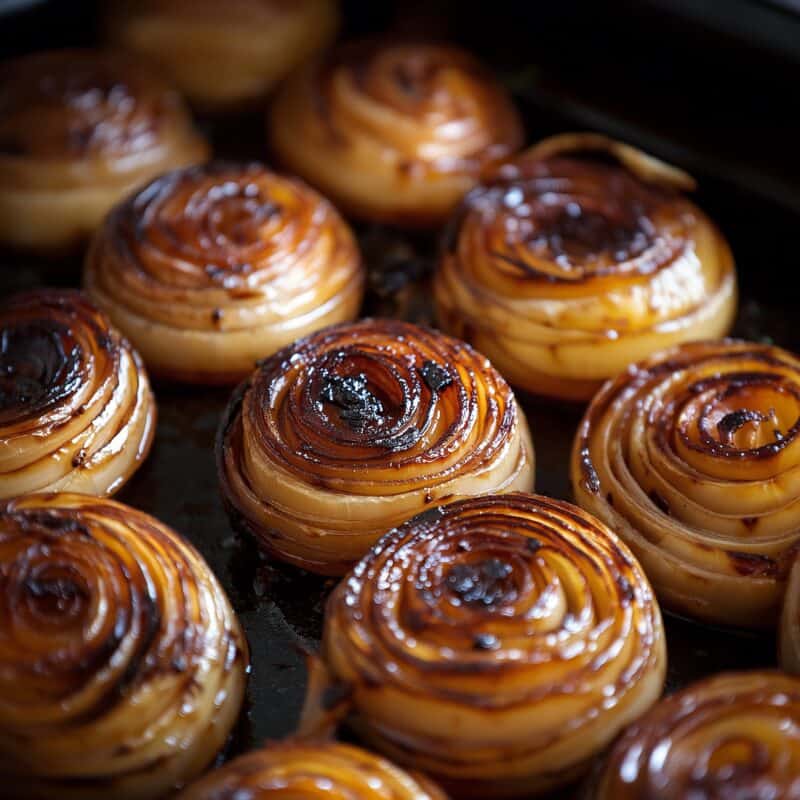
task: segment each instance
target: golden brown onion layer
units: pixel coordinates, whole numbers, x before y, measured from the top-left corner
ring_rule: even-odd
[[[148,454],[155,433],[156,407],[142,360],[99,310],[78,291],[42,289],[14,295],[0,303],[0,499],[38,491],[65,490],[101,495],[113,494],[126,482]]]
[[[630,728],[614,747],[599,781],[590,795],[594,800],[725,800],[729,798],[800,798],[800,680],[778,672],[725,673],[699,682],[662,701]]]
[[[206,142],[196,133],[181,98],[140,62],[107,52],[87,50],[64,50],[28,55],[0,67],[0,241],[8,245],[42,251],[65,249],[93,232],[110,207],[134,188],[168,169],[205,160],[209,152]]]
[[[402,321],[366,320],[354,324],[335,326],[300,341],[265,361],[234,395],[218,435],[217,458],[224,500],[232,516],[278,558],[324,574],[343,574],[387,529],[408,519],[431,505],[481,493],[532,489],[535,457],[525,418],[508,386],[486,359],[464,343]]]
[[[207,564],[184,539],[152,517],[119,503],[75,494],[45,494],[17,499],[0,508],[0,773],[17,798],[47,798],[143,800],[163,796],[197,775],[210,763],[227,738],[242,704],[248,656],[246,642],[229,602]]]
[[[363,293],[363,269],[358,249],[349,227],[327,201],[299,181],[270,172],[261,165],[210,164],[164,174],[111,211],[93,241],[86,263],[85,282],[88,292],[138,347],[152,373],[174,379],[205,383],[234,383],[250,373],[257,361],[310,332],[357,316]]]
[[[661,600],[673,610],[707,621],[745,627],[771,626],[776,623],[791,561],[800,540],[800,359],[776,347],[729,340],[681,345],[637,364],[604,387],[591,404],[577,433],[572,456],[572,481],[578,503],[615,529],[640,559]]]
[[[616,141],[592,134],[568,134],[543,141],[503,167],[467,196],[451,225],[434,285],[437,313],[442,326],[487,354],[510,383],[533,393],[588,401],[603,381],[656,350],[687,340],[717,337],[728,332],[736,312],[736,282],[732,255],[725,240],[707,216],[680,192],[693,186],[691,177]]]
[[[663,685],[667,660],[660,612],[643,572],[627,548],[600,522],[569,503],[519,493],[468,499],[428,512],[386,535],[335,590],[328,603],[322,654],[334,678],[352,687],[356,727],[366,740],[396,760],[427,772],[462,797],[526,797],[569,783],[588,767],[589,760],[657,699]]]
[[[366,219],[402,224],[437,225],[474,184],[483,168],[509,155],[520,147],[524,138],[520,119],[507,94],[470,55],[451,46],[376,39],[342,46],[323,61],[305,68],[285,83],[272,108],[269,121],[271,145],[288,168],[308,179],[348,212]]]
[[[250,105],[259,100],[295,67],[317,52],[322,50],[334,39],[339,23],[339,13],[337,0],[225,0],[224,4],[215,0],[116,0],[108,5],[105,25],[110,40],[125,49],[140,54],[163,69],[194,104],[210,110],[220,111]]]
[[[794,564],[790,572],[783,603],[779,634],[779,659],[782,668],[792,674],[800,675],[800,558],[795,558]]]
[[[269,798],[290,800],[323,798],[327,800],[446,800],[446,796],[425,777],[405,772],[387,761],[356,747],[336,743],[308,744],[297,742],[283,742],[246,754],[200,780],[179,795],[178,800],[257,800]]]

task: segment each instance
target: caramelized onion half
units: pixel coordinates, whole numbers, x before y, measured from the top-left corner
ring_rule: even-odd
[[[269,359],[236,391],[218,434],[218,464],[224,500],[235,520],[277,557],[316,572],[341,575],[388,529],[410,518],[430,504],[446,502],[474,494],[532,488],[535,456],[524,415],[507,384],[484,357],[467,345],[432,331],[399,321],[367,320],[327,329],[298,342]]]
[[[196,133],[181,98],[141,63],[107,52],[87,50],[65,50],[28,55],[0,67],[0,243],[40,251],[65,250],[94,231],[110,207],[134,188],[166,170],[205,160],[209,152],[206,142]]]
[[[736,284],[733,257],[725,240],[707,216],[680,192],[694,186],[691,177],[619,142],[592,134],[567,134],[544,141],[504,166],[489,180],[469,194],[453,220],[435,281],[435,302],[441,326],[485,352],[510,383],[533,393],[587,401],[605,380],[654,351],[687,340],[717,337],[728,332],[736,312]],[[607,158],[587,161],[588,154]]]
[[[224,110],[251,104],[259,99],[296,66],[327,46],[334,39],[339,23],[338,3],[334,0],[207,0],[115,0],[110,3],[106,19],[107,32],[111,41],[126,49],[146,57],[165,71],[194,104],[210,110]]]
[[[126,482],[148,454],[155,432],[156,406],[141,359],[101,313],[80,292],[44,289],[14,295],[0,303],[0,499],[37,491],[67,490],[100,495],[113,494]]]
[[[593,800],[724,800],[736,798],[772,798],[785,800],[800,797],[800,680],[778,672],[726,673],[701,681],[662,701],[626,731],[614,748],[599,780],[590,795]]]
[[[16,798],[115,798],[126,800],[161,797],[201,772],[221,749],[238,715],[243,698],[248,648],[231,606],[206,562],[184,539],[152,517],[113,501],[72,494],[27,495],[0,507],[0,771]]]
[[[474,184],[483,168],[513,153],[524,141],[521,121],[507,94],[470,55],[451,46],[376,39],[342,46],[323,61],[307,67],[288,80],[279,93],[270,115],[270,137],[274,150],[287,167],[308,179],[349,213],[370,220],[427,226],[439,224]]]
[[[161,176],[113,210],[95,236],[86,261],[85,282],[88,292],[135,344],[154,374],[180,380],[208,383],[236,382],[250,373],[258,359],[319,328],[356,317],[363,293],[363,267],[351,230],[328,202],[298,180],[277,175],[258,165],[211,164],[178,171]]]
[[[322,653],[333,678],[352,688],[356,728],[366,740],[396,760],[427,772],[460,797],[527,797],[570,782],[588,767],[589,760],[658,698],[664,682],[666,656],[661,617],[646,577],[630,552],[602,523],[570,504],[533,495],[511,494],[468,499],[427,513],[386,535],[335,590],[328,603]]]
[[[678,612],[710,622],[749,627],[776,625],[791,559],[800,542],[800,360],[780,348],[729,340],[681,345],[634,366],[604,387],[589,407],[575,439],[572,461],[572,481],[578,503],[615,529],[640,559],[663,603]]]
[[[323,798],[327,800],[446,800],[446,796],[426,778],[403,771],[386,760],[355,747],[336,743],[308,744],[297,742],[283,742],[244,755],[202,779],[180,794],[178,800],[257,800],[269,798],[290,800]]]

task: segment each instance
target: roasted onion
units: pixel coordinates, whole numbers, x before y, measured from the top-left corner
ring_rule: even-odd
[[[495,175],[468,195],[452,222],[434,285],[437,314],[444,329],[468,341],[487,354],[511,384],[537,394],[587,401],[605,380],[654,351],[683,341],[716,337],[728,332],[736,311],[736,285],[733,259],[726,241],[707,216],[680,192],[695,185],[689,176],[630,147],[596,134],[568,134],[547,139],[496,171]],[[592,154],[613,158],[614,163],[585,159]]]
[[[132,799],[159,798],[199,774],[221,749],[242,707],[248,647],[230,604],[207,564],[185,540],[154,518],[117,502],[73,494],[42,494],[15,499],[0,508],[0,773],[14,798]]]
[[[446,796],[425,777],[407,773],[385,760],[353,746],[332,743],[308,744],[297,742],[283,742],[246,754],[205,777],[180,794],[178,800],[258,800],[265,798],[344,800],[446,800]]]
[[[795,561],[790,573],[783,603],[780,626],[779,649],[780,662],[783,669],[791,673],[800,675],[800,556]]]
[[[375,39],[343,46],[319,63],[312,64],[289,79],[281,89],[272,108],[269,122],[272,147],[288,168],[308,179],[349,213],[370,220],[425,226],[439,224],[473,185],[484,167],[513,153],[523,142],[522,124],[507,94],[471,56],[451,46]]]
[[[11,246],[43,252],[65,250],[82,240],[96,228],[110,207],[134,188],[166,170],[205,160],[209,152],[206,143],[195,131],[180,97],[142,64],[111,53],[87,50],[65,50],[28,55],[0,67],[0,242]]]
[[[100,495],[112,494],[122,486],[147,456],[154,436],[156,406],[141,359],[101,313],[80,292],[43,289],[14,295],[0,303],[0,499],[37,491],[67,490]]]
[[[710,622],[749,627],[776,625],[791,559],[800,541],[800,360],[780,348],[729,340],[686,344],[660,353],[634,366],[604,387],[588,408],[575,440],[572,461],[572,480],[577,501],[619,533],[641,561],[663,603],[675,611]]]
[[[258,359],[319,328],[356,317],[363,293],[363,270],[358,248],[347,225],[329,203],[296,179],[278,176],[257,164],[241,166],[213,163],[163,175],[113,209],[94,238],[86,261],[85,284],[90,295],[135,344],[154,374],[191,382],[236,383],[252,371]]]
[[[773,798],[777,800],[795,800],[800,797],[800,680],[778,672],[725,673],[697,683],[661,702],[631,727],[614,747],[603,772],[589,796],[594,800],[720,800]]]
[[[664,683],[666,656],[661,617],[646,577],[628,549],[603,524],[569,503],[518,493],[469,499],[429,511],[386,535],[335,590],[328,603],[322,654],[333,679],[351,688],[355,726],[367,741],[399,762],[425,771],[460,797],[527,797],[570,782],[586,769],[590,759],[657,699]]]
[[[277,557],[316,572],[341,575],[386,531],[429,506],[478,493],[531,489],[533,483],[534,455],[525,417],[507,384],[484,358],[467,345],[433,331],[399,321],[367,320],[327,329],[298,342],[269,359],[235,393],[218,434],[217,455],[224,500],[235,521]]]
[[[222,3],[217,0],[114,0],[109,6],[106,19],[108,36],[115,44],[146,57],[164,70],[193,103],[210,110],[223,110],[249,105],[258,100],[291,70],[316,52],[326,47],[335,36],[339,22],[338,2],[331,0],[228,0]]]

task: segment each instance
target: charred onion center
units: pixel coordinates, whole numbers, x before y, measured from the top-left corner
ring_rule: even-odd
[[[446,585],[451,594],[461,602],[468,605],[492,610],[501,605],[513,603],[517,596],[517,590],[514,580],[512,564],[500,558],[489,558],[475,563],[464,563],[456,564],[448,570],[446,581]]]

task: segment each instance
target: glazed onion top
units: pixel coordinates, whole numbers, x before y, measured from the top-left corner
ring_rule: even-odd
[[[318,325],[341,320],[341,306],[359,306],[363,280],[360,256],[350,229],[328,202],[298,180],[276,175],[260,165],[211,164],[172,172],[158,178],[113,210],[93,241],[86,265],[86,287],[126,330],[130,325],[129,315],[172,329],[224,334],[244,333],[263,348],[247,361],[248,373],[257,357],[267,355]],[[157,350],[158,342],[144,351],[149,364],[148,349]]]
[[[47,489],[69,489],[94,494],[109,494],[119,489],[148,454],[154,433],[156,406],[141,360],[103,315],[79,291],[42,289],[14,295],[0,304],[0,498]]]
[[[159,797],[205,769],[225,740],[242,704],[248,649],[230,604],[206,563],[186,541],[150,516],[115,502],[71,494],[31,495],[8,503],[0,512],[0,769],[21,797],[116,798]]]
[[[613,750],[593,796],[597,800],[644,800],[655,797],[665,800],[719,800],[723,798],[797,798],[800,794],[800,680],[777,672],[726,673],[697,683],[665,699],[626,731]]]
[[[525,384],[525,369],[575,380],[602,380],[630,363],[691,333],[709,336],[725,332],[733,310],[735,279],[731,254],[726,242],[705,215],[681,193],[695,185],[689,176],[621,143],[593,134],[568,134],[547,139],[503,166],[468,195],[451,225],[438,280],[437,302],[442,314],[466,314],[467,324],[477,331],[498,332],[511,359],[515,351],[526,353],[527,363],[508,376],[512,383]],[[709,320],[716,320],[720,330],[702,328]],[[483,347],[502,368],[502,363],[489,348]]]
[[[445,795],[424,777],[409,774],[383,759],[355,747],[336,743],[308,744],[297,742],[283,742],[245,755],[205,777],[179,795],[179,800],[259,800],[263,798],[300,798],[332,800],[446,800]]]
[[[665,647],[660,613],[644,574],[626,547],[600,522],[570,504],[533,495],[515,493],[464,500],[425,513],[386,535],[335,590],[328,603],[322,653],[335,678],[354,686],[359,725],[391,755],[451,781],[487,780],[468,796],[525,795],[565,780],[627,722],[656,700],[664,681]],[[510,792],[508,783],[517,782],[517,793]]]
[[[280,94],[272,117],[273,139],[280,156],[294,169],[309,178],[349,210],[366,217],[391,216],[393,212],[409,221],[445,215],[478,177],[483,168],[511,154],[521,146],[523,138],[522,123],[507,94],[469,54],[454,47],[431,43],[373,39],[341,46],[319,63],[291,77]],[[352,174],[345,176],[332,172],[319,162],[323,158],[344,159]],[[447,176],[463,178],[455,185],[445,183],[442,196],[423,187]],[[382,197],[380,192],[392,186],[394,197]],[[314,146],[319,153],[305,149]]]
[[[779,348],[730,340],[687,344],[659,354],[635,366],[604,387],[589,408],[577,435],[573,459],[573,481],[579,502],[618,530],[639,556],[662,599],[683,612],[731,625],[770,625],[776,621],[791,559],[797,546],[800,513],[800,360]]]
[[[8,63],[0,71],[0,184],[20,188],[44,188],[82,186],[88,182],[119,183],[130,181],[132,171],[149,169],[149,173],[175,165],[175,152],[184,154],[183,161],[202,160],[207,148],[196,134],[180,97],[166,86],[143,64],[109,52],[85,50],[62,50],[29,55]]]

